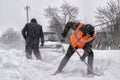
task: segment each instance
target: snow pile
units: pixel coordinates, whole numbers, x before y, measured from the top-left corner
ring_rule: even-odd
[[[104,73],[101,77],[96,76],[92,78],[87,78],[84,76],[86,73],[86,65],[82,62],[79,59],[78,55],[76,54],[73,55],[66,66],[63,70],[63,72],[59,74],[54,76],[52,75],[58,67],[61,61],[65,54],[61,53],[54,52],[45,50],[43,48],[41,51],[40,49],[43,60],[44,61],[37,61],[33,55],[33,60],[28,60],[25,58],[25,54],[24,51],[17,50],[15,49],[11,49],[7,51],[8,50],[1,49],[0,52],[0,80],[119,80],[120,78],[120,55],[119,50],[94,50],[95,53],[94,66],[95,71],[100,71]],[[84,51],[82,50],[78,50],[82,53]],[[66,48],[67,50],[67,47]]]

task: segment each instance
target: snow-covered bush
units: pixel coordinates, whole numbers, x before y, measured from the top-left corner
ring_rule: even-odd
[[[13,28],[9,28],[1,35],[0,39],[0,43],[2,48],[10,49],[11,48],[19,48],[22,44],[23,41],[21,36],[19,32],[15,31]]]

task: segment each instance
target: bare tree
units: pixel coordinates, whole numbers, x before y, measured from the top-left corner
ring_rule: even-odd
[[[73,6],[66,2],[63,2],[65,3],[61,5],[61,12],[63,16],[62,18],[63,20],[64,26],[67,22],[72,21],[76,19],[78,14],[79,14],[78,7]]]
[[[56,8],[53,8],[49,6],[47,7],[49,8],[45,9],[45,14],[46,12],[45,16],[50,19],[53,19],[54,17],[58,17],[59,9],[55,7]]]
[[[62,31],[63,33],[63,29],[65,25],[68,21],[72,21],[76,19],[77,16],[79,11],[78,12],[78,8],[71,5],[66,2],[63,3],[65,4],[63,4],[58,8],[54,7],[54,8],[49,6],[47,7],[49,8],[45,9],[45,13],[47,13],[45,15],[48,19],[49,17],[49,22],[50,26],[49,24],[50,29],[57,32],[60,38],[62,38],[61,33]]]
[[[4,43],[9,44],[13,43],[18,42],[21,38],[20,34],[12,28],[8,28],[2,35],[0,38],[1,38],[1,39]]]
[[[105,7],[101,7],[97,8],[96,17],[97,21],[102,24],[106,23],[104,22],[109,22],[109,26],[107,23],[107,25],[105,25],[110,27],[111,31],[114,31],[112,32],[117,31],[119,30],[120,18],[120,5],[119,0],[114,0],[116,1],[110,0],[109,0],[106,5]]]
[[[20,49],[21,48],[22,49],[24,45],[23,41],[24,42],[22,39],[22,37],[19,32],[15,31],[13,28],[9,28],[4,32],[3,33],[0,38],[0,44],[2,48],[9,49],[13,48]]]
[[[63,31],[63,27],[61,26],[63,26],[61,20],[62,22],[60,15],[59,17],[60,13],[60,10],[57,8],[53,8],[49,6],[47,9],[45,9],[46,14],[45,15],[48,19],[49,17],[49,23],[50,25],[49,26],[52,31],[56,31],[60,37],[61,39],[62,36],[60,34],[61,31]]]
[[[97,34],[97,37],[95,41],[96,41],[95,46],[96,44],[99,49],[118,49],[119,47],[119,46],[115,44],[120,44],[119,40],[120,40],[119,36],[118,38],[119,34],[120,30],[119,31],[120,27],[120,5],[119,0],[109,0],[106,4],[106,6],[97,8],[96,17],[97,20],[100,24],[96,26],[100,26],[98,27],[102,26],[101,29],[102,27],[102,31]]]

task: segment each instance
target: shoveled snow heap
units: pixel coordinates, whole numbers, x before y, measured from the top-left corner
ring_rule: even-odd
[[[68,63],[63,70],[63,72],[54,76],[50,74],[53,74],[55,72],[59,65],[61,61],[65,54],[52,51],[44,50],[45,49],[41,50],[40,49],[43,61],[37,61],[33,55],[33,60],[28,60],[25,58],[25,54],[24,51],[14,49],[6,50],[0,49],[0,80],[119,80],[120,78],[120,50],[94,50],[95,55],[94,56],[94,70],[103,73],[103,75],[99,77],[97,76],[95,76],[91,78],[87,78],[84,76],[86,73],[86,65],[82,62],[80,60],[77,54],[75,53],[71,58]],[[83,50],[79,50],[79,51],[82,55],[83,51]],[[66,49],[67,51],[67,47],[65,47]]]

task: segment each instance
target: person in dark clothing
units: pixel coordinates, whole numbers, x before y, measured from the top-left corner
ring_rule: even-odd
[[[62,34],[63,38],[65,38],[67,34],[70,29],[73,29],[74,31],[71,35],[70,40],[70,44],[69,46],[66,54],[62,60],[57,70],[54,74],[55,75],[58,73],[60,73],[67,63],[68,61],[75,51],[75,49],[78,50],[76,49],[82,48],[84,50],[84,54],[83,54],[81,58],[80,56],[81,62],[82,60],[83,62],[88,55],[88,64],[89,68],[87,68],[87,72],[88,76],[90,74],[92,74],[93,68],[93,61],[94,55],[92,49],[92,42],[94,39],[96,35],[94,32],[94,27],[92,25],[88,24],[85,25],[85,24],[73,22],[69,22],[65,25],[64,32]]]
[[[37,23],[36,19],[32,18],[34,19],[31,19],[31,22],[26,24],[24,28],[22,30],[22,35],[25,40],[26,44],[25,48],[26,56],[27,59],[32,59],[32,51],[33,51],[35,56],[37,59],[38,60],[42,60],[41,55],[39,49],[39,42],[41,39],[41,46],[45,45],[44,44],[44,37],[43,33],[42,26]]]

